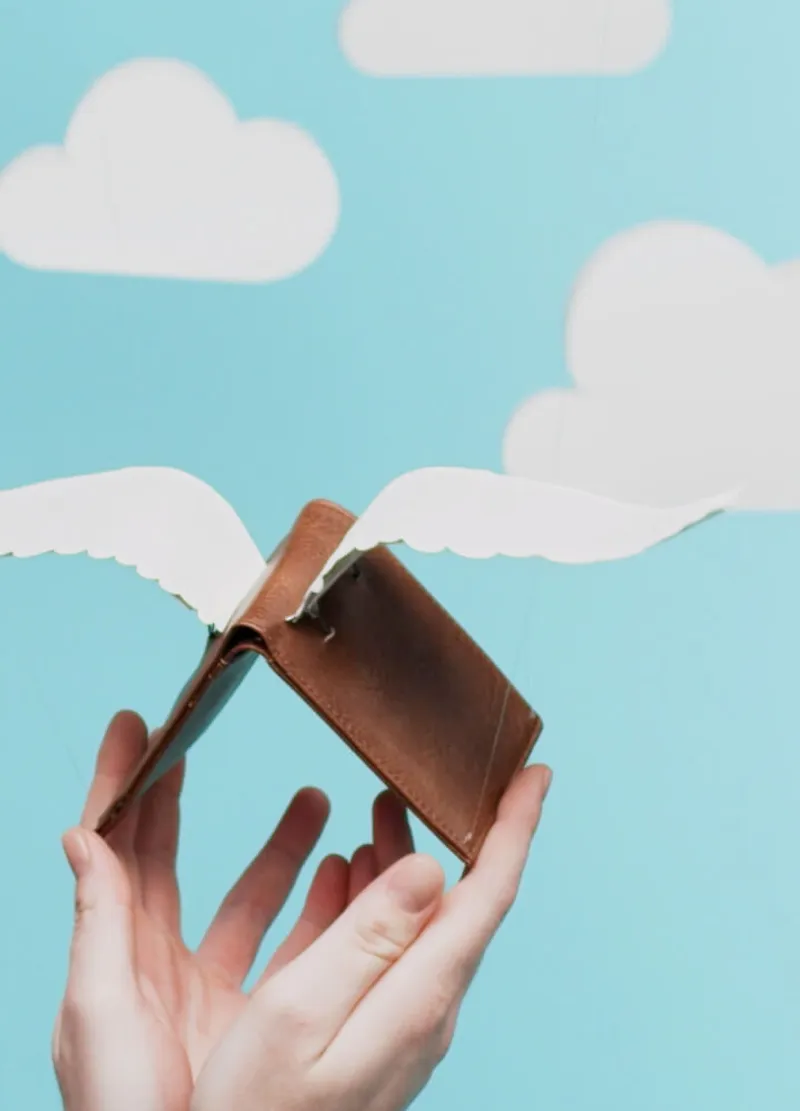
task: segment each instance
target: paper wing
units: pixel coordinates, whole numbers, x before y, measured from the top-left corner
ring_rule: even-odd
[[[493,556],[538,557],[569,565],[623,559],[640,553],[734,503],[735,492],[668,509],[623,503],[576,489],[485,471],[460,468],[427,468],[406,473],[387,485],[352,527],[308,591],[294,619],[312,610],[316,602],[362,553],[378,545],[402,542],[421,552],[439,552],[446,549],[467,558],[488,558]]]
[[[98,559],[112,558],[158,584],[193,608],[204,623],[222,629],[263,572],[265,563],[257,547],[233,509],[216,491],[195,477],[173,468],[133,467],[120,470],[44,482],[0,492],[0,555],[28,557],[50,552],[64,555],[82,553]]]

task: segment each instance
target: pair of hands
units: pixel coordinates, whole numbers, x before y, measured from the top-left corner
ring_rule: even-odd
[[[114,718],[102,743],[81,826],[64,835],[65,851],[76,878],[76,914],[68,981],[53,1037],[53,1058],[66,1111],[351,1111],[402,1111],[422,1089],[450,1044],[459,1007],[488,944],[514,900],[551,774],[542,766],[525,769],[510,788],[475,868],[446,894],[442,871],[433,859],[415,853],[405,809],[392,794],[381,794],[373,806],[373,842],[358,849],[350,861],[331,855],[318,866],[298,921],[250,992],[242,990],[265,933],[281,909],[328,819],[328,799],[313,788],[297,793],[271,837],[228,894],[196,952],[182,942],[176,868],[182,765],[155,785],[105,842],[89,830],[147,744],[147,731],[141,719],[128,711]]]

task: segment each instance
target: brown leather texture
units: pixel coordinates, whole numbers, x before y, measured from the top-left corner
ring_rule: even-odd
[[[314,501],[305,507],[286,541],[271,574],[229,630],[214,639],[163,729],[154,735],[149,750],[119,796],[101,818],[98,831],[107,834],[137,795],[183,756],[235,690],[258,653],[283,678],[465,864],[472,865],[494,819],[500,797],[529,756],[542,728],[540,719],[483,651],[388,550],[381,547],[362,556],[353,570],[337,582],[320,602],[320,622],[305,618],[296,626],[285,621],[354,520],[348,512],[328,502]]]

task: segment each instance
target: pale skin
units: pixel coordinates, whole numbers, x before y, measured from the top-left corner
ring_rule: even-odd
[[[308,787],[295,796],[270,839],[228,894],[197,951],[190,951],[181,938],[180,901],[175,869],[183,767],[176,768],[137,805],[106,843],[89,831],[147,741],[146,727],[138,716],[125,711],[113,720],[103,742],[80,826],[64,835],[64,847],[76,878],[76,912],[68,981],[53,1037],[53,1058],[66,1111],[362,1111],[403,1111],[423,1088],[450,1045],[461,1002],[489,942],[512,905],[551,778],[549,769],[538,765],[522,771],[509,790],[473,871],[447,892],[441,867],[430,857],[415,853],[405,810],[390,793],[379,795],[373,809],[373,839],[348,860],[332,855],[319,864],[298,921],[249,992],[242,989],[265,934],[284,903],[325,825],[329,807],[324,794]]]

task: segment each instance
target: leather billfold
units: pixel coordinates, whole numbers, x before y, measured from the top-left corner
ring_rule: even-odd
[[[348,512],[329,502],[313,501],[304,508],[287,538],[266,565],[263,578],[223,632],[211,634],[202,659],[162,728],[153,734],[148,748],[121,791],[101,817],[96,830],[103,836],[112,830],[134,800],[184,756],[212,722],[260,655],[467,866],[472,865],[495,817],[499,799],[528,758],[543,726],[538,716],[481,649],[385,547],[367,552],[323,597],[318,616],[292,624],[287,620],[355,519]]]

